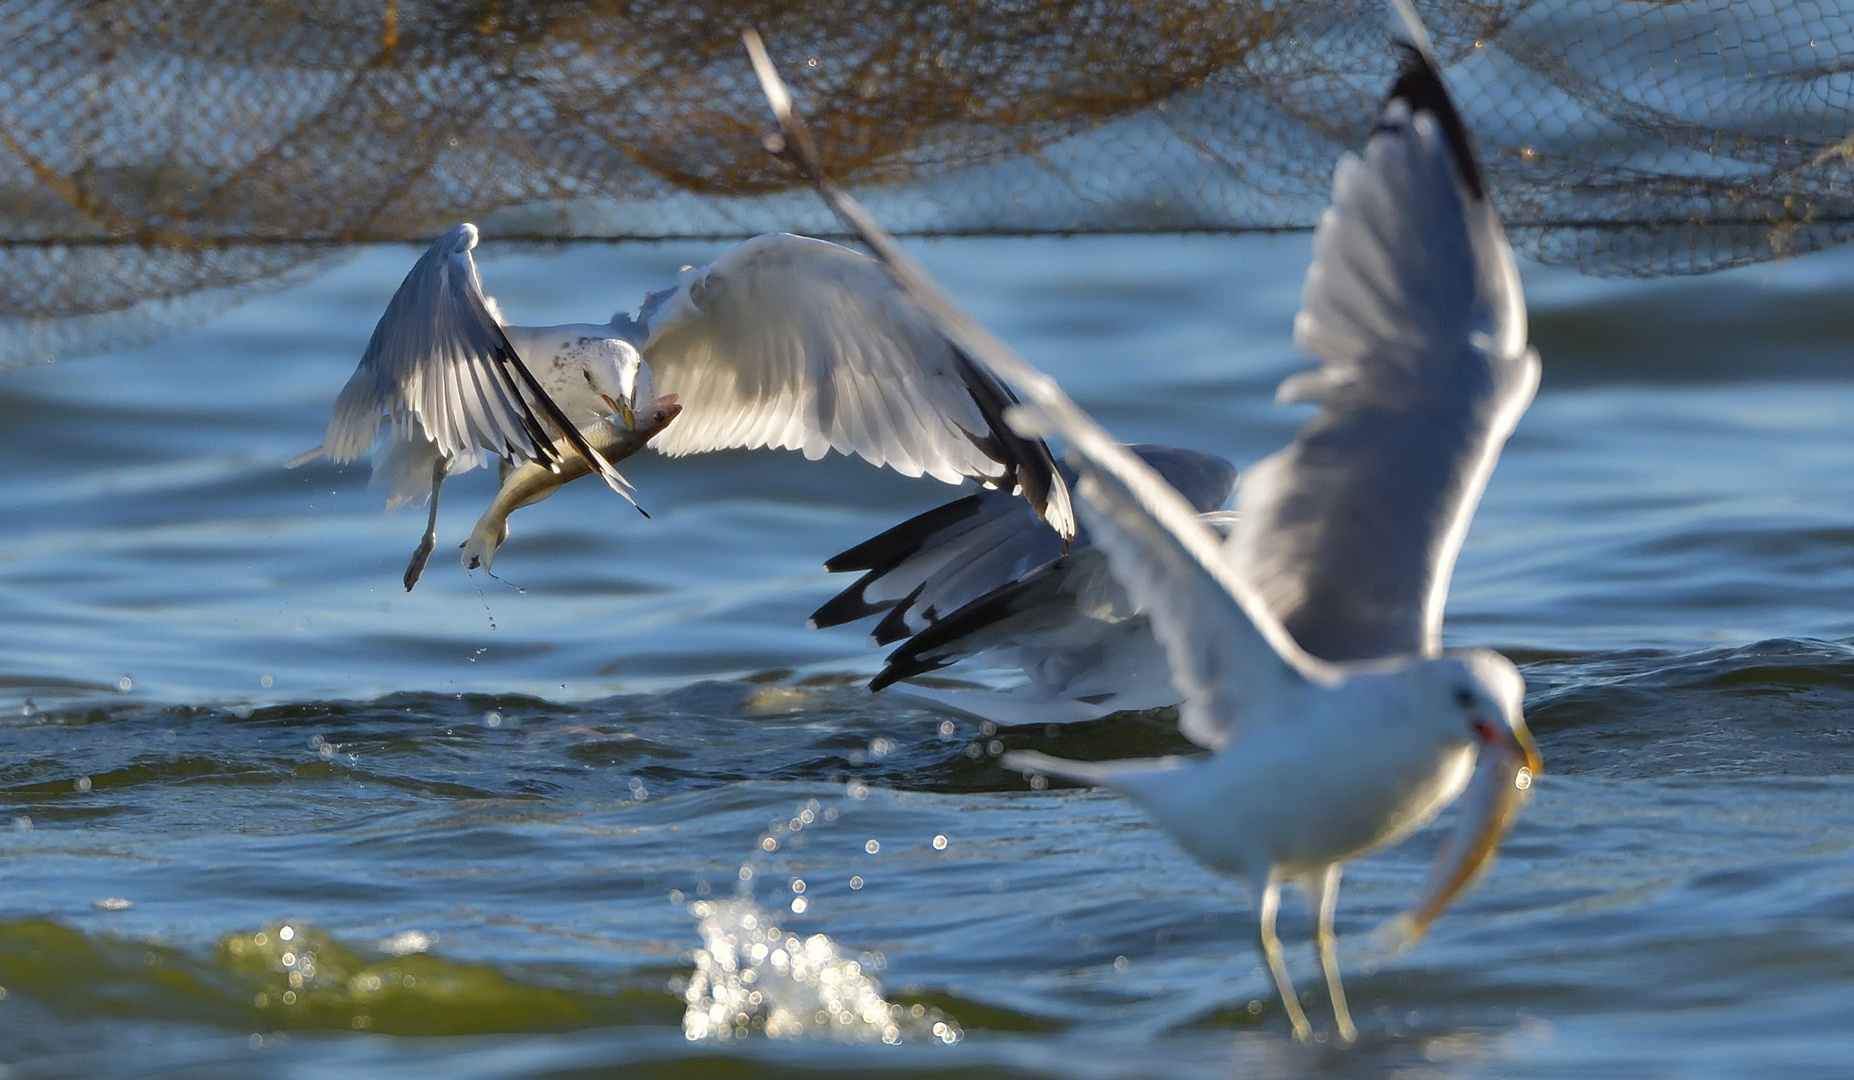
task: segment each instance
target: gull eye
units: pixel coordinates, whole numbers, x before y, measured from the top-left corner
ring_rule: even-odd
[[[1469,709],[1474,705],[1474,695],[1466,688],[1459,687],[1455,689],[1453,697],[1456,704],[1464,710]]]

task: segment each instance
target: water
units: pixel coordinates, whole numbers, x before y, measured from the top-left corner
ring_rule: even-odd
[[[480,471],[447,486],[439,552],[415,594],[397,586],[423,520],[381,514],[361,468],[281,471],[280,460],[319,441],[328,407],[413,251],[390,247],[156,345],[0,377],[0,987],[0,1075],[289,1076],[1343,1075],[1424,1077],[1841,1075],[1854,1044],[1854,426],[1854,254],[1836,253],[1699,280],[1621,285],[1526,269],[1546,383],[1495,475],[1454,579],[1449,638],[1502,648],[1523,664],[1547,772],[1496,868],[1408,955],[1383,954],[1369,933],[1419,891],[1434,832],[1349,869],[1338,919],[1360,1045],[1296,1047],[1253,948],[1245,891],[1194,866],[1119,799],[1086,790],[1034,790],[996,765],[997,748],[1102,756],[1179,747],[1167,715],[997,732],[859,689],[879,661],[858,627],[810,632],[803,617],[836,588],[821,559],[949,495],[947,487],[780,453],[630,462],[649,521],[589,482],[518,514],[492,580],[450,559],[490,491]],[[1254,459],[1281,445],[1306,413],[1270,404],[1274,383],[1298,363],[1287,336],[1308,242],[1286,237],[947,242],[920,251],[957,294],[1120,434]],[[692,245],[485,256],[482,274],[507,311],[527,323],[601,317],[718,249]],[[1330,1020],[1297,905],[1282,923],[1316,1025]]]

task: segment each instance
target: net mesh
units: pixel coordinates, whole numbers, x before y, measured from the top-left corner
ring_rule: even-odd
[[[1308,227],[1324,203],[1334,158],[1363,141],[1395,62],[1382,0],[669,0],[665,2],[166,0],[9,3],[0,101],[0,358],[85,347],[206,311],[253,288],[308,272],[358,243],[427,239],[458,220],[477,220],[492,239],[659,238],[835,231],[835,224],[761,140],[772,124],[738,42],[741,28],[758,27],[816,130],[828,164],[895,232],[921,234],[1252,230]],[[1532,256],[1602,274],[1686,274],[1822,248],[1854,231],[1848,171],[1854,154],[1854,12],[1825,0],[1428,0],[1420,2],[1517,244]]]

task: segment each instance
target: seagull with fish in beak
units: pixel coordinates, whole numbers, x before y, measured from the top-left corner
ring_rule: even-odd
[[[1343,864],[1406,837],[1465,794],[1465,815],[1441,847],[1424,896],[1392,926],[1411,941],[1486,867],[1542,766],[1522,715],[1523,679],[1512,662],[1490,649],[1442,649],[1441,618],[1455,559],[1501,448],[1533,397],[1540,376],[1515,263],[1465,127],[1444,86],[1432,44],[1408,0],[1391,0],[1403,27],[1405,60],[1361,156],[1345,155],[1335,169],[1332,205],[1318,224],[1295,340],[1322,365],[1287,379],[1277,397],[1321,406],[1291,445],[1241,475],[1231,535],[1223,540],[1158,472],[1100,428],[1060,388],[965,315],[860,207],[822,174],[815,149],[757,34],[746,44],[784,133],[781,147],[951,340],[1025,396],[1010,418],[1025,435],[1060,438],[1079,477],[1077,511],[1127,593],[1147,614],[1181,696],[1180,729],[1208,755],[1086,763],[1030,753],[1006,755],[1007,766],[1113,789],[1133,800],[1193,858],[1251,884],[1260,946],[1297,1039],[1311,1037],[1274,929],[1282,882],[1299,884],[1315,914],[1315,938],[1341,1040],[1356,1038],[1340,975],[1333,922]]]
[[[286,462],[291,468],[318,459],[352,462],[377,444],[373,480],[387,489],[386,510],[430,499],[427,528],[402,580],[408,591],[415,585],[435,544],[438,493],[447,476],[479,466],[487,454],[501,460],[504,487],[463,548],[465,566],[487,568],[505,536],[508,512],[540,500],[571,479],[596,472],[628,500],[634,490],[612,465],[647,445],[671,457],[740,447],[795,449],[814,461],[833,449],[906,474],[1017,491],[1064,542],[1076,531],[1065,483],[1043,443],[1016,435],[1002,417],[1017,399],[1007,387],[953,346],[873,259],[839,244],[787,234],[767,234],[745,241],[708,266],[684,268],[675,284],[647,295],[637,316],[621,312],[606,323],[527,327],[508,323],[481,285],[473,256],[479,231],[467,222],[450,229],[421,256],[389,303],[354,374],[338,396],[323,444]]]

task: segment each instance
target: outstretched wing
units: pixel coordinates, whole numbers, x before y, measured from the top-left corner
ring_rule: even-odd
[[[1136,611],[1084,529],[1067,555],[1060,552],[1054,535],[1019,502],[988,491],[925,513],[827,562],[828,569],[868,569],[864,576],[812,616],[817,625],[830,625],[892,606],[874,634],[878,645],[914,635],[891,655],[870,686],[874,689],[952,664],[980,652],[997,652],[999,661],[1020,663],[1027,676],[1051,694],[1067,693],[1083,673],[1100,666],[1103,643],[1123,637],[1118,627]],[[1136,446],[1131,448],[1202,513],[1215,510],[1228,501],[1237,471],[1223,458],[1172,447]],[[1141,620],[1148,658],[1159,659]]]
[[[1517,271],[1477,160],[1417,25],[1409,57],[1362,157],[1345,156],[1335,170],[1333,200],[1318,226],[1295,333],[1298,346],[1324,363],[1283,382],[1278,398],[1323,406],[1290,446],[1246,471],[1237,495],[1238,522],[1227,547],[1235,563],[1302,648],[1327,660],[1353,660],[1436,651],[1451,569],[1501,447],[1532,398],[1540,374],[1537,356],[1527,345],[1526,313]]]
[[[594,452],[540,386],[510,343],[481,288],[471,252],[478,240],[477,228],[467,223],[452,228],[420,257],[382,314],[358,367],[338,397],[321,452],[337,462],[353,461],[372,447],[383,420],[390,422],[399,436],[428,438],[443,458],[473,458],[482,451],[513,459],[557,463],[554,437],[565,438],[574,450],[595,464],[617,491],[628,487],[607,462]]]
[[[679,286],[648,299],[639,319],[646,333],[643,350],[659,392],[675,394],[685,410],[680,420],[652,444],[671,456],[737,447],[798,449],[814,460],[833,448],[915,477],[924,473],[951,483],[972,477],[995,486],[1017,487],[1064,538],[1075,532],[1067,494],[1045,446],[1012,433],[1001,417],[1015,399],[1001,383],[961,354],[872,259],[837,244],[785,234],[768,234],[745,242],[708,267],[686,271]]]
[[[1078,487],[1091,511],[1088,527],[1135,602],[1146,609],[1181,693],[1180,726],[1187,737],[1212,748],[1226,744],[1237,725],[1261,719],[1278,703],[1287,715],[1299,711],[1284,699],[1301,696],[1314,681],[1331,682],[1339,673],[1300,649],[1249,587],[1226,562],[1219,541],[1184,498],[1125,446],[1115,441],[1062,391],[1053,379],[1034,368],[964,313],[871,216],[822,174],[809,134],[797,117],[790,96],[755,32],[742,35],[762,86],[784,132],[785,146],[828,204],[878,258],[896,283],[942,333],[1000,379],[1007,379],[1024,394],[1026,403],[1011,412],[1011,425],[1027,437],[1061,436],[1082,479]]]

